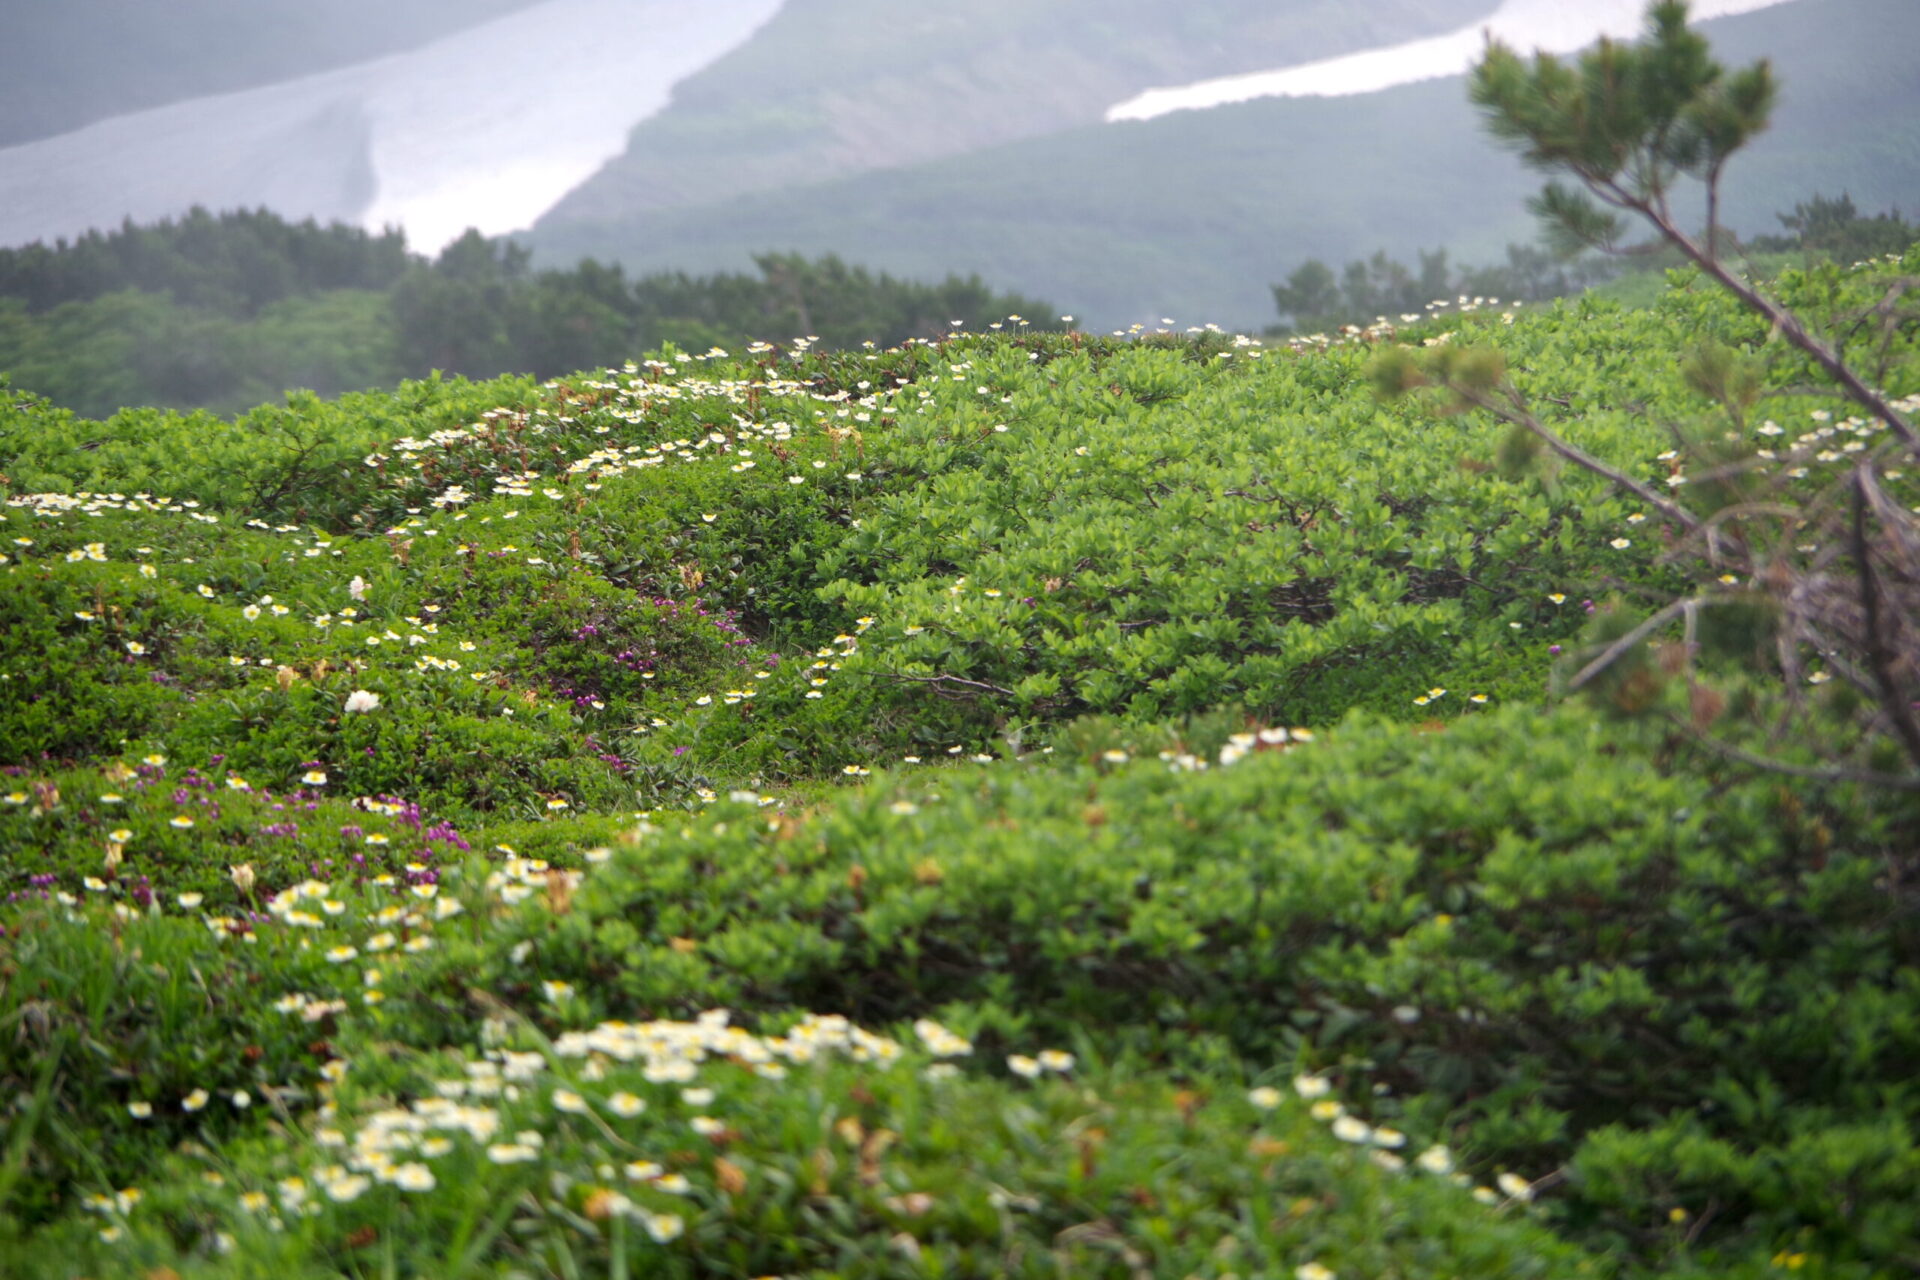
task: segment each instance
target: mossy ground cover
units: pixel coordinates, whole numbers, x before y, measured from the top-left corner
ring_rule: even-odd
[[[0,412],[6,497],[0,577],[0,879],[4,1268],[19,1275],[1334,1275],[1885,1274],[1914,1265],[1920,1003],[1912,941],[1912,803],[1736,770],[1646,725],[1547,700],[1554,661],[1614,594],[1673,590],[1645,513],[1584,475],[1503,480],[1487,426],[1374,398],[1366,343],[1272,348],[1214,333],[1105,338],[1004,329],[890,350],[675,353],[549,383],[438,381],[222,419],[135,411],[89,423],[17,395]],[[1402,340],[1491,344],[1581,447],[1659,483],[1670,422],[1701,412],[1670,354],[1703,332],[1740,346],[1766,339],[1714,296],[1681,288],[1647,311],[1594,302],[1447,316]],[[1786,281],[1834,312],[1879,297],[1889,265]],[[1890,347],[1887,388],[1912,395],[1920,368]],[[1798,393],[1770,410],[1786,421],[1827,407]]]

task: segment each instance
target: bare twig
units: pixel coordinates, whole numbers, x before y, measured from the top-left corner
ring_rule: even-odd
[[[874,673],[874,678],[881,678],[907,683],[915,683],[939,686],[960,686],[1010,697],[1014,696],[1012,690],[986,682],[972,680],[948,674],[921,676],[882,672]]]
[[[1900,790],[1920,792],[1920,774],[1900,775],[1844,768],[1816,768],[1792,764],[1746,751],[1707,735],[1696,732],[1670,714],[1668,720],[1686,733],[1691,740],[1726,758],[1763,770],[1817,781],[1839,783],[1848,782]]]
[[[1528,410],[1524,396],[1512,386],[1503,387],[1508,402],[1505,406],[1483,392],[1456,384],[1449,384],[1449,388],[1467,402],[1492,414],[1501,420],[1528,430],[1555,452],[1581,467],[1606,478],[1639,497],[1672,521],[1691,531],[1699,529],[1700,521],[1692,513],[1649,487],[1565,440],[1543,423]]]
[[[1663,205],[1618,189],[1620,207],[1632,209],[1648,219],[1669,243],[1754,311],[1762,315],[1786,341],[1806,354],[1842,387],[1850,398],[1886,423],[1915,452],[1920,455],[1920,436],[1885,395],[1862,380],[1837,352],[1809,332],[1797,317],[1729,270],[1717,254],[1695,242],[1673,220]]]
[[[1632,648],[1644,641],[1655,631],[1683,614],[1688,614],[1704,601],[1697,597],[1689,597],[1671,603],[1643,621],[1629,632],[1611,644],[1598,656],[1581,669],[1568,683],[1569,689],[1576,690],[1582,687]]]
[[[1916,723],[1910,699],[1902,690],[1894,672],[1894,657],[1886,644],[1881,615],[1881,594],[1867,543],[1866,522],[1869,489],[1874,485],[1870,465],[1856,467],[1852,510],[1851,541],[1864,620],[1864,648],[1868,664],[1878,685],[1879,699],[1910,759],[1920,767],[1920,723]]]

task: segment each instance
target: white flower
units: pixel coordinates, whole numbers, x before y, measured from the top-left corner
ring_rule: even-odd
[[[1330,1091],[1330,1083],[1323,1077],[1305,1074],[1294,1077],[1293,1086],[1297,1094],[1304,1099],[1314,1099],[1326,1096]]]
[[[348,696],[344,709],[346,713],[352,714],[357,713],[364,714],[377,709],[380,705],[379,694],[363,690],[356,690]]]
[[[425,1165],[415,1162],[410,1162],[394,1168],[388,1180],[393,1185],[404,1191],[421,1192],[433,1190],[437,1182],[431,1170]]]
[[[1252,1089],[1249,1093],[1248,1101],[1258,1109],[1265,1111],[1273,1110],[1279,1106],[1282,1099],[1281,1091],[1269,1086]]]
[[[348,584],[348,591],[351,598],[357,601],[364,600],[368,586],[364,579],[357,575]]]
[[[486,1153],[489,1161],[496,1164],[505,1164],[529,1162],[537,1158],[538,1152],[533,1146],[521,1143],[498,1143],[487,1146]]]
[[[1343,1115],[1336,1118],[1333,1122],[1331,1131],[1335,1137],[1343,1141],[1355,1143],[1368,1142],[1373,1133],[1367,1124],[1353,1116]]]
[[[335,1178],[325,1183],[325,1189],[330,1199],[340,1203],[350,1202],[366,1191],[370,1185],[370,1179],[364,1175],[352,1174]]]

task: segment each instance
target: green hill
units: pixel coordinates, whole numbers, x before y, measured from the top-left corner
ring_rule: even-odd
[[[1159,319],[1257,328],[1273,316],[1268,288],[1310,257],[1341,262],[1382,248],[1402,259],[1443,244],[1461,261],[1487,261],[1532,232],[1522,202],[1537,184],[1515,161],[1484,140],[1459,80],[1440,80],[1352,98],[1268,100],[1120,126],[1085,125],[940,160],[663,208],[617,199],[610,170],[605,201],[588,201],[594,183],[525,237],[545,262],[590,255],[644,269],[668,264],[698,271],[736,266],[764,247],[841,253],[910,278],[957,269],[1046,296],[1095,328]],[[1787,86],[1777,123],[1729,174],[1726,220],[1746,232],[1774,231],[1772,212],[1813,190],[1849,191],[1864,208],[1910,207],[1920,192],[1920,127],[1908,105],[1920,100],[1920,81],[1905,54],[1920,38],[1920,10],[1902,0],[1797,0],[1793,4],[1704,24],[1716,45],[1735,61],[1770,55]],[[714,161],[732,154],[726,141],[708,138]]]
[[[1548,698],[1555,658],[1624,595],[1675,589],[1645,511],[1583,474],[1504,480],[1487,423],[1374,398],[1365,346],[1266,346],[1217,334],[1126,341],[1000,329],[876,350],[679,353],[542,382],[435,380],[222,418],[137,409],[89,422],[15,391],[0,401],[0,883],[1,1269],[10,1275],[1296,1275],[1891,1275],[1916,1256],[1918,1053],[1911,796],[1755,773],[1650,722]],[[1522,386],[1581,447],[1647,481],[1666,476],[1667,424],[1707,412],[1673,355],[1702,336],[1757,349],[1762,326],[1680,278],[1658,306],[1630,311],[1590,298],[1519,315],[1470,310],[1399,338],[1498,348]],[[1898,263],[1786,273],[1778,288],[1810,314],[1846,315],[1920,269],[1920,248]],[[1920,398],[1920,366],[1907,323],[1854,339],[1896,396]],[[1834,405],[1783,362],[1762,389],[1763,411],[1812,433]],[[1781,750],[1818,752],[1820,721]]]

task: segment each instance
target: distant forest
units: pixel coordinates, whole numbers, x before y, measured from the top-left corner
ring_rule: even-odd
[[[760,254],[756,274],[659,274],[628,280],[621,268],[588,261],[566,270],[535,270],[527,249],[470,233],[431,260],[408,252],[402,233],[287,222],[266,210],[218,214],[196,209],[181,219],[0,252],[0,374],[85,415],[99,417],[131,404],[237,412],[299,387],[329,395],[441,372],[483,378],[513,371],[547,377],[624,361],[668,342],[696,351],[813,336],[829,347],[937,336],[958,319],[974,329],[1014,315],[1051,315],[1046,302],[993,291],[976,277],[926,284],[876,274],[833,257]]]
[[[622,362],[667,343],[699,352],[811,336],[830,348],[944,335],[956,319],[975,330],[1013,315],[1052,317],[1048,303],[991,289],[977,277],[918,284],[839,260],[772,253],[756,256],[756,273],[625,275],[620,267],[587,260],[567,269],[534,269],[529,249],[469,233],[433,259],[408,252],[403,234],[287,221],[267,211],[213,214],[197,209],[181,219],[0,252],[0,375],[87,416],[102,417],[129,404],[239,412],[298,388],[331,395],[443,372],[478,378],[521,372],[544,378]],[[1515,245],[1501,265],[1456,268],[1439,249],[1409,266],[1379,253],[1336,270],[1310,260],[1272,289],[1282,332],[1311,332],[1423,311],[1430,301],[1462,295],[1532,301],[1578,292],[1622,273],[1667,265],[1659,256],[1564,260],[1532,246]],[[1896,213],[1864,215],[1844,196],[1815,197],[1778,216],[1784,233],[1750,240],[1749,253],[1799,253],[1852,261],[1900,250],[1920,234]]]
[[[1677,255],[1644,249],[1613,256],[1584,255],[1569,259],[1533,245],[1509,245],[1504,263],[1477,267],[1452,265],[1444,248],[1422,253],[1413,267],[1380,253],[1347,263],[1338,273],[1318,258],[1304,263],[1272,291],[1282,320],[1274,332],[1308,333],[1423,312],[1430,302],[1464,296],[1530,302],[1570,295],[1634,272],[1655,271],[1681,263]],[[1739,246],[1748,256],[1794,254],[1852,262],[1902,251],[1920,237],[1920,224],[1906,222],[1896,210],[1871,216],[1860,212],[1849,195],[1815,196],[1776,216],[1784,232],[1752,237]]]

